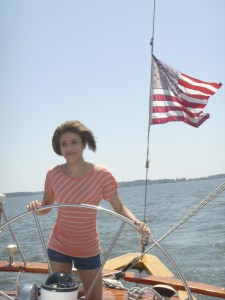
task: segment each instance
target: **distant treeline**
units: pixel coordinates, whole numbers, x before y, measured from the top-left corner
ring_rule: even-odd
[[[38,191],[36,192],[19,192],[9,193],[5,193],[6,196],[11,198],[12,197],[22,197],[27,196],[38,195],[42,195],[45,193],[42,191]]]
[[[225,174],[219,174],[217,175],[213,175],[205,177],[196,178],[188,179],[184,178],[170,179],[163,179],[151,180],[147,180],[147,185],[154,184],[171,183],[183,182],[190,181],[207,180],[212,179],[225,178]],[[135,181],[123,182],[119,182],[119,186],[121,187],[136,186],[142,186],[146,184],[146,181],[144,180],[133,180]]]
[[[225,178],[225,174],[220,174],[216,175],[213,175],[205,177],[196,178],[188,179],[184,178],[170,179],[165,179],[151,180],[147,180],[147,183],[148,185],[153,184],[172,183],[182,182],[191,181],[205,180],[214,179]],[[35,192],[22,192],[6,193],[4,194],[8,197],[20,197],[34,195],[43,195],[44,192],[42,191],[39,191]],[[119,186],[122,187],[137,186],[141,186],[145,185],[146,181],[144,180],[136,180],[132,181],[124,182],[119,182]]]

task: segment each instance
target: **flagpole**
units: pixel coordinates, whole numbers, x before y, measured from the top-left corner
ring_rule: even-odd
[[[146,167],[145,189],[145,200],[144,215],[143,222],[147,222],[146,214],[147,206],[147,199],[148,181],[149,161],[149,150],[150,134],[150,130],[152,118],[152,83],[153,65],[153,61],[152,59],[154,47],[154,36],[155,18],[155,14],[156,0],[154,0],[153,13],[153,18],[152,35],[150,43],[151,49],[151,65],[150,84],[149,103],[149,118],[148,123],[147,142],[147,146]],[[144,240],[146,239],[142,239],[142,254],[145,250],[145,247],[147,243],[148,242]]]
[[[153,17],[152,34],[152,36],[150,44],[151,48],[151,74],[150,79],[151,77],[150,83],[150,87],[149,104],[149,116],[148,129],[148,133],[150,130],[150,126],[152,118],[152,114],[151,110],[152,106],[152,82],[153,66],[153,62],[152,58],[154,50],[154,35],[155,19],[155,14],[156,0],[154,0]],[[149,143],[149,139],[148,137],[148,141]],[[148,136],[149,138],[149,135]]]

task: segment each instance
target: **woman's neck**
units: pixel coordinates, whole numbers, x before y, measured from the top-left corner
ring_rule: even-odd
[[[68,163],[68,162],[63,165],[64,172],[68,175],[72,177],[82,177],[88,174],[92,167],[92,164],[89,163],[83,160],[81,160],[78,162]]]

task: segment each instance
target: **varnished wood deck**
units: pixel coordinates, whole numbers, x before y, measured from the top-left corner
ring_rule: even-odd
[[[139,261],[139,262],[134,265],[140,270],[144,270],[148,273],[157,276],[173,277],[174,275],[156,256],[149,254],[145,254]],[[121,269],[131,262],[135,258],[140,256],[140,253],[127,253],[127,254],[116,257],[107,261],[104,266],[105,269],[113,270],[117,270]]]
[[[47,263],[40,263],[30,262],[25,265],[21,262],[16,262],[12,265],[14,266],[9,266],[8,261],[0,261],[0,271],[5,272],[17,272],[21,271],[29,273],[46,274],[48,274],[48,267]]]
[[[163,284],[168,285],[172,287],[176,290],[180,290],[184,291],[184,286],[181,280],[179,279],[166,277],[152,276],[145,276],[141,278],[137,278],[134,273],[130,272],[129,272],[127,273],[126,273],[124,278],[126,281],[149,285]],[[190,289],[193,293],[205,295],[213,297],[221,298],[225,299],[225,288],[223,287],[214,286],[202,283],[193,282],[191,281],[187,281],[187,283]]]

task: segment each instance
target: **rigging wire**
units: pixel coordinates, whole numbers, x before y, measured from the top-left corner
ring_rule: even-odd
[[[176,230],[179,227],[187,221],[195,214],[201,209],[225,190],[225,182],[222,184],[215,190],[204,199],[196,206],[183,218],[172,228],[158,240],[159,242],[161,241]],[[149,250],[153,247],[155,246],[153,244],[152,246]]]
[[[149,117],[148,124],[147,143],[147,147],[146,164],[145,166],[146,170],[145,185],[144,204],[144,213],[143,222],[146,223],[147,223],[146,213],[147,209],[147,202],[148,186],[148,182],[149,162],[149,154],[150,136],[150,132],[151,116],[152,96],[152,78],[153,64],[152,59],[154,44],[154,40],[155,20],[155,14],[156,0],[154,0],[153,13],[153,19],[152,32],[152,36],[150,44],[151,48],[151,65],[150,84],[149,103]],[[144,238],[142,238],[142,243],[141,241],[142,247],[142,253],[143,253],[147,244],[147,240]]]

